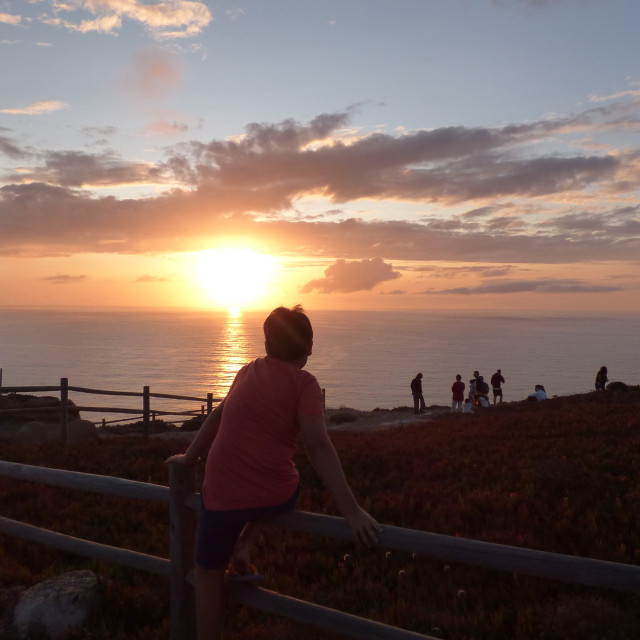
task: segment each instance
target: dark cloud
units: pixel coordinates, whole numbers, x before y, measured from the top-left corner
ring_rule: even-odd
[[[555,280],[506,280],[484,284],[474,287],[461,287],[436,291],[429,291],[425,293],[468,295],[495,294],[508,294],[528,292],[568,294],[573,293],[605,293],[623,290],[621,287],[606,285],[599,285],[586,283],[580,280],[566,279],[559,279]]]
[[[125,161],[111,152],[97,154],[58,151],[41,154],[41,164],[13,174],[0,189],[0,254],[89,251],[111,252],[180,251],[207,248],[210,236],[228,235],[260,238],[273,253],[359,260],[367,259],[428,261],[449,260],[494,263],[556,263],[601,260],[636,260],[640,252],[640,213],[635,204],[623,208],[615,204],[624,197],[633,204],[640,178],[640,150],[629,149],[600,155],[562,154],[541,151],[566,133],[586,132],[630,118],[624,104],[601,107],[566,117],[494,128],[449,127],[394,136],[380,133],[342,140],[340,133],[349,123],[351,112],[319,115],[306,124],[288,120],[275,124],[254,123],[247,126],[245,135],[233,140],[188,143],[168,148],[165,162],[154,165]],[[315,196],[343,203],[364,200],[437,204],[420,221],[347,219],[339,207],[307,216],[296,209],[297,199]],[[124,199],[94,195],[89,189],[135,185],[183,185],[153,197]],[[608,196],[595,207],[598,191]],[[6,147],[12,154],[21,152],[16,145]],[[575,205],[577,196],[591,208]]]
[[[326,269],[324,278],[310,281],[302,287],[301,293],[307,293],[316,290],[322,293],[346,293],[360,291],[368,291],[374,288],[379,283],[400,278],[401,274],[393,269],[392,265],[385,262],[380,258],[350,262],[340,259]]]
[[[29,180],[67,187],[123,186],[129,184],[161,183],[162,179],[160,172],[156,166],[127,162],[108,151],[99,155],[80,152],[48,152],[45,157],[45,162],[43,166],[29,173]]]
[[[146,274],[134,280],[137,283],[149,283],[162,282],[166,282],[170,281],[170,278],[163,277],[157,276],[153,276]]]
[[[117,128],[112,126],[105,126],[101,127],[86,127],[82,128],[82,132],[91,137],[107,138],[113,136],[117,132]]]
[[[75,276],[64,274],[58,274],[58,275],[41,278],[45,281],[54,284],[71,284],[83,281],[86,279],[86,275],[79,275]]]
[[[10,158],[15,159],[19,159],[25,157],[27,154],[19,147],[6,136],[0,135],[0,153]],[[0,131],[2,131],[1,127]]]

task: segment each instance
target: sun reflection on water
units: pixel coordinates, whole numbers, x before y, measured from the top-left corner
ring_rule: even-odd
[[[248,329],[249,322],[239,307],[233,307],[228,310],[228,314],[221,324],[220,330],[214,346],[214,355],[211,369],[215,374],[215,378],[211,378],[211,386],[214,397],[224,397],[228,391],[239,369],[252,360],[260,355],[257,351],[257,338]]]

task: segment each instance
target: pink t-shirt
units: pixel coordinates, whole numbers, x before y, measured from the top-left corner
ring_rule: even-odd
[[[324,416],[322,393],[316,378],[310,373],[275,358],[266,357],[258,359],[243,367],[238,373],[226,399],[218,432],[207,457],[202,493],[205,507],[210,510],[231,510],[279,505],[291,497],[300,481],[293,461],[299,430],[298,415]]]

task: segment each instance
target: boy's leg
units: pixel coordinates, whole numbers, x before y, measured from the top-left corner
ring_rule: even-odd
[[[219,640],[222,636],[224,620],[225,598],[224,578],[225,572],[225,567],[214,569],[205,569],[196,563],[195,572],[196,623],[198,640]]]
[[[231,562],[232,568],[241,575],[247,575],[251,573],[251,553],[260,535],[263,525],[256,521],[249,521],[244,527],[235,547]]]

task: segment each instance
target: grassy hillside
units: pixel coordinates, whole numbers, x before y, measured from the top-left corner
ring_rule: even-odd
[[[491,408],[478,415],[444,415],[425,425],[400,427],[368,434],[336,433],[331,434],[356,495],[381,523],[536,549],[638,565],[640,561],[640,392],[636,387],[624,393],[595,393],[534,403],[511,403]],[[265,575],[266,588],[434,636],[453,639],[635,639],[640,627],[640,596],[491,571],[380,549],[371,550],[307,535],[270,531],[263,538],[255,559]],[[67,569],[90,568],[103,578],[105,605],[92,621],[92,631],[81,638],[136,638],[148,640],[168,638],[168,582],[153,576],[71,556],[0,535],[0,587],[6,603],[16,587],[30,585]],[[0,512],[5,516],[107,544],[121,546],[164,557],[168,557],[168,516],[166,507],[0,479]],[[167,484],[168,472],[162,460],[185,447],[183,442],[118,438],[94,444],[31,446],[2,443],[2,459]],[[236,637],[244,640],[267,637],[284,640],[305,634],[306,640],[339,637],[232,605],[228,622]],[[332,503],[301,451],[296,460],[303,480],[300,509],[336,514]]]

